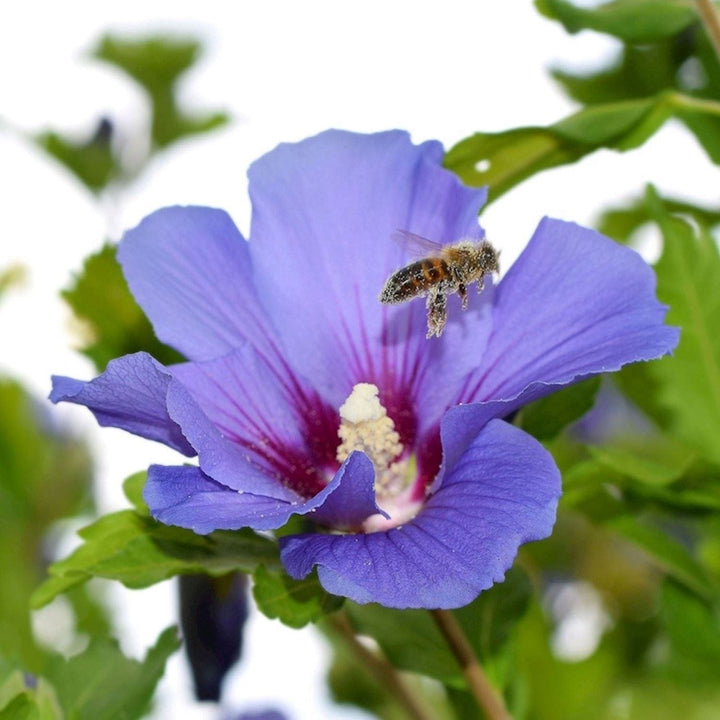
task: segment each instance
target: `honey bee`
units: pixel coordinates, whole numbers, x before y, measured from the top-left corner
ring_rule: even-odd
[[[461,299],[463,311],[468,307],[467,286],[474,282],[478,282],[478,292],[483,291],[485,274],[499,272],[498,253],[489,242],[463,239],[453,244],[444,245],[406,231],[398,231],[394,237],[402,242],[412,250],[427,255],[392,274],[386,282],[380,295],[380,302],[387,304],[398,304],[419,296],[427,296],[426,306],[428,310],[426,337],[441,336],[447,320],[447,294],[458,293]]]

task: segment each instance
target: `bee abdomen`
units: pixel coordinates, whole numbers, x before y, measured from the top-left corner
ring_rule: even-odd
[[[390,304],[403,302],[424,292],[450,276],[449,269],[445,261],[439,258],[428,258],[411,264],[393,274],[386,282],[380,296],[381,302]]]

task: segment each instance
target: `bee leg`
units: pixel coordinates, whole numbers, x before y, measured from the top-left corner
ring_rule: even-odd
[[[477,288],[478,294],[482,292],[484,288],[484,274],[482,274],[478,279],[477,284]]]
[[[426,337],[429,338],[433,336],[440,337],[446,324],[447,316],[447,302],[445,294],[436,290],[431,290],[428,295],[426,305],[428,309],[427,324],[428,327]]]
[[[467,311],[468,305],[468,300],[467,289],[466,285],[461,283],[458,286],[457,290],[462,302],[462,309]]]

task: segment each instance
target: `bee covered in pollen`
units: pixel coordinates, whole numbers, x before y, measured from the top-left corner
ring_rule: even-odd
[[[396,304],[427,295],[427,338],[434,336],[440,337],[447,321],[447,294],[458,293],[461,299],[463,311],[468,308],[467,286],[474,282],[478,282],[478,292],[483,291],[485,274],[499,272],[498,253],[489,242],[463,239],[453,244],[442,244],[403,230],[393,236],[417,255],[422,254],[426,256],[394,272],[386,282],[380,295],[380,302],[387,304]]]

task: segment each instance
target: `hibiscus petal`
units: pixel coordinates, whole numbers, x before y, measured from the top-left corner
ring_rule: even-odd
[[[235,530],[244,527],[251,527],[257,530],[275,529],[285,524],[296,509],[296,505],[281,499],[233,490],[212,480],[197,467],[152,465],[149,469],[143,495],[153,517],[161,523],[188,528],[199,534],[206,534],[217,529]]]
[[[118,257],[133,295],[150,319],[158,337],[191,359],[207,359],[224,354],[247,340],[265,354],[272,354],[267,318],[258,301],[252,282],[252,270],[247,244],[229,216],[222,210],[200,207],[169,207],[157,211],[147,217],[135,228],[126,233],[118,248]]]
[[[231,530],[249,526],[256,530],[275,529],[285,524],[291,515],[312,513],[313,521],[339,526],[356,526],[369,515],[380,512],[374,501],[373,479],[374,471],[371,462],[363,453],[355,452],[350,455],[332,481],[316,496],[306,501],[296,497],[291,500],[235,490],[217,482],[196,467],[151,465],[143,494],[153,517],[162,523],[188,528],[200,534],[206,534],[218,529]]]
[[[374,480],[375,472],[371,461],[364,453],[356,451],[350,454],[338,471],[333,482],[337,487],[328,495],[326,500],[313,511],[312,519],[316,522],[337,529],[355,529],[371,515],[379,513],[386,517],[390,517],[377,506],[375,499]]]
[[[170,372],[147,353],[141,352],[110,361],[102,374],[91,381],[85,382],[66,377],[52,376],[53,386],[49,399],[55,403],[64,401],[86,406],[91,410],[100,425],[120,428],[142,437],[161,442],[188,456],[195,456],[195,451],[183,435],[179,427],[169,416],[166,405],[166,397],[172,378]]]
[[[522,404],[536,398],[574,380],[594,374],[613,371],[628,363],[656,358],[671,351],[677,343],[680,330],[663,324],[667,309],[655,299],[655,274],[636,252],[618,244],[594,231],[571,223],[545,218],[540,224],[529,244],[497,288],[493,316],[493,330],[479,369],[469,379],[459,399],[464,402],[513,399],[533,383],[533,391],[523,393]]]
[[[277,474],[273,475],[262,457],[225,436],[214,424],[180,381],[176,380],[168,388],[167,405],[170,416],[181,427],[184,434],[198,453],[200,465],[204,473],[213,479],[236,492],[246,492],[270,497],[288,502],[299,500],[298,495],[283,484],[283,478]]]
[[[391,405],[398,399],[396,414],[386,405],[392,417],[405,411],[398,398],[416,398],[421,406],[417,416],[438,418],[452,394],[423,396],[418,390],[436,376],[438,364],[443,361],[446,387],[450,388],[476,364],[485,343],[485,332],[473,332],[480,309],[461,314],[459,304],[451,303],[451,322],[442,342],[428,348],[424,304],[421,299],[399,307],[381,306],[378,298],[387,276],[407,263],[406,250],[390,238],[397,229],[408,229],[444,243],[480,233],[476,215],[486,196],[485,190],[467,188],[441,166],[443,149],[436,141],[413,146],[406,132],[394,131],[365,136],[333,130],[296,144],[284,144],[254,163],[249,172],[253,214],[250,248],[256,286],[294,365],[335,408],[344,401],[355,382],[374,382],[387,396],[380,399]]]
[[[522,543],[547,537],[554,523],[560,488],[560,475],[550,454],[534,439],[511,425],[495,420],[487,424],[459,458],[436,494],[429,499],[419,514],[407,524],[388,531],[362,535],[299,535],[280,538],[281,557],[288,573],[295,578],[303,578],[317,565],[319,578],[326,590],[361,603],[374,602],[397,608],[450,608],[463,606],[473,600],[479,592],[502,580]]]

